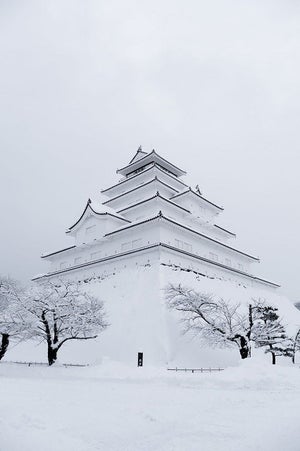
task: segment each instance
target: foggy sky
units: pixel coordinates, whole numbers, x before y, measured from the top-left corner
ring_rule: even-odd
[[[73,243],[63,232],[79,218],[88,197],[98,198],[99,190],[117,182],[116,169],[127,164],[141,143],[145,152],[155,148],[161,155],[187,171],[186,182],[194,187],[198,183],[205,196],[226,208],[218,223],[237,233],[238,237],[232,244],[259,256],[262,261],[254,272],[282,285],[284,291],[294,300],[300,300],[300,291],[298,270],[300,245],[299,183],[300,6],[298,1],[185,0],[135,1],[66,0],[32,1],[0,0],[0,129],[1,171],[0,272],[26,281],[36,274],[47,270],[47,264],[39,259],[42,252],[56,250]]]

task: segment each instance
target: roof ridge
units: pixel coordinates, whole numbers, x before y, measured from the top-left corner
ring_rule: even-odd
[[[135,154],[131,160],[130,159],[129,165],[132,164],[136,157],[139,153],[144,153],[142,154],[148,155],[148,153],[142,150],[142,146],[140,145],[137,150]]]

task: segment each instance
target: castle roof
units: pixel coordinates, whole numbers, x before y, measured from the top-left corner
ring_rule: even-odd
[[[214,203],[210,201],[201,195],[197,193],[194,191],[189,187],[188,189],[184,191],[174,195],[171,198],[171,200],[176,198],[188,195],[195,196],[196,196],[207,203],[219,210],[223,211],[224,209],[225,208],[221,207]]]
[[[133,179],[138,178],[152,169],[155,168],[159,171],[164,174],[167,174],[171,179],[176,180],[176,182],[180,184],[184,187],[189,187],[184,182],[175,176],[174,176],[167,171],[165,169],[153,162],[150,166],[145,169],[120,181],[114,185],[111,186],[105,189],[101,189],[101,193],[105,193],[121,185],[125,184]]]
[[[98,216],[108,216],[121,220],[125,222],[130,223],[130,221],[126,219],[117,213],[115,210],[108,206],[104,206],[104,205],[100,203],[92,202],[91,199],[88,199],[87,203],[81,215],[77,221],[70,227],[68,229],[66,233],[70,233],[74,228],[76,228],[83,219],[89,213],[91,213]]]
[[[165,202],[174,207],[180,209],[185,212],[187,213],[191,213],[189,210],[171,201],[160,194],[158,190],[157,193],[155,195],[138,202],[134,204],[128,206],[117,211],[117,213],[121,213],[123,212],[131,209],[155,199],[160,199]]]
[[[138,190],[142,188],[155,182],[159,183],[160,185],[164,186],[178,194],[178,190],[162,181],[156,176],[154,178],[147,182],[143,183],[143,184],[136,187],[118,195],[107,200],[108,201],[103,202],[103,205],[107,205],[107,204],[116,200],[128,194]]]
[[[230,250],[246,257],[252,260],[259,262],[259,258],[239,250],[220,241],[193,229],[174,220],[168,217],[163,215],[161,211],[155,216],[141,221],[132,222],[120,228],[106,234],[104,235],[107,237],[121,232],[132,228],[137,226],[145,224],[158,219],[162,219],[169,223],[179,227],[199,236],[220,246],[226,248]]]
[[[152,163],[156,163],[164,169],[177,177],[179,177],[186,174],[186,172],[168,161],[156,153],[153,149],[152,152],[146,154],[137,159],[138,155],[137,153],[129,164],[122,168],[117,170],[117,173],[127,177],[129,175],[133,173],[138,170],[142,170],[146,166]],[[140,155],[141,152],[138,151]]]
[[[230,267],[218,262],[216,262],[200,256],[164,243],[160,243],[152,244],[137,249],[133,249],[122,253],[109,256],[101,258],[97,260],[76,265],[76,268],[73,267],[60,270],[49,273],[38,275],[31,280],[37,280],[45,278],[51,277],[56,274],[62,274],[78,269],[94,265],[103,262],[116,259],[126,255],[140,253],[148,250],[157,248],[162,247],[174,252],[182,254],[187,255],[194,259],[206,262],[214,266],[220,267],[229,271],[230,272],[242,275],[252,280],[258,281],[274,287],[280,287],[280,285],[274,283],[247,273],[243,271]]]
[[[132,163],[139,160],[148,154],[147,152],[143,151],[141,146],[140,146],[137,151],[133,158],[130,160],[129,164],[133,164]]]

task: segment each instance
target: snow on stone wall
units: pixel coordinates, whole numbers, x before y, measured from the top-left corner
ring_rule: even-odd
[[[91,270],[72,272],[72,277],[82,282],[83,289],[94,294],[104,301],[110,327],[96,340],[87,342],[70,342],[61,350],[59,360],[64,362],[95,363],[107,359],[116,360],[136,367],[138,352],[143,352],[145,365],[176,367],[221,367],[237,364],[240,358],[236,349],[211,349],[190,334],[183,335],[179,314],[168,310],[165,303],[164,290],[169,283],[178,284],[192,288],[197,291],[213,294],[235,303],[245,305],[253,299],[263,299],[279,308],[279,312],[291,335],[300,324],[300,313],[288,299],[271,289],[246,286],[236,282],[224,280],[193,271],[181,264],[181,268],[173,264],[169,266],[166,259],[161,257],[161,251],[155,249],[150,253],[109,263],[97,271]],[[27,344],[11,349],[8,359],[35,360],[46,359],[46,345],[35,346]]]

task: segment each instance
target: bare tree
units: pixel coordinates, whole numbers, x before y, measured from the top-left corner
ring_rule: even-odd
[[[9,346],[11,337],[22,337],[26,327],[24,321],[24,312],[22,311],[22,307],[19,301],[21,293],[18,283],[14,280],[7,277],[0,276],[0,333],[1,337],[0,350],[0,362],[6,353]]]
[[[31,331],[31,337],[39,339],[47,343],[48,357],[49,366],[56,362],[59,349],[68,341],[73,340],[87,340],[97,338],[98,334],[104,330],[108,325],[105,318],[103,303],[95,297],[83,291],[79,283],[72,282],[64,280],[50,281],[41,285],[32,287],[27,294],[23,301],[23,305],[26,311],[30,313],[30,318],[28,326]]]
[[[191,331],[214,346],[224,346],[237,345],[242,360],[251,356],[251,344],[255,343],[256,347],[266,347],[266,353],[272,353],[272,363],[276,364],[276,356],[285,356],[292,357],[294,362],[296,351],[300,349],[300,329],[293,341],[287,335],[284,327],[281,323],[275,307],[266,304],[260,299],[254,300],[245,307],[207,294],[197,292],[180,286],[169,285],[166,290],[166,296],[169,308],[182,312],[182,320],[186,331]]]
[[[236,346],[242,359],[247,358],[251,356],[251,343],[253,330],[255,326],[257,303],[254,305],[250,304],[242,311],[240,304],[229,303],[222,299],[217,299],[211,295],[197,292],[191,289],[185,288],[181,286],[169,285],[166,290],[166,297],[169,308],[181,312],[183,316],[182,319],[185,327],[185,331],[192,331],[211,345],[216,346]]]

